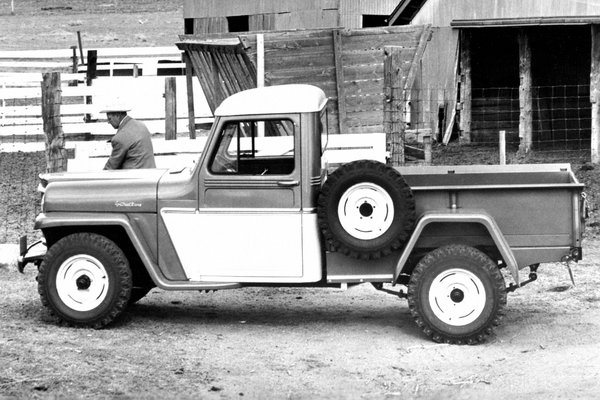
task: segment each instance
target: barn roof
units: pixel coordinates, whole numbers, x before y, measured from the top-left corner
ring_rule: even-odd
[[[401,0],[388,19],[390,25],[407,25],[411,22],[413,18],[419,11],[423,5],[427,0]]]

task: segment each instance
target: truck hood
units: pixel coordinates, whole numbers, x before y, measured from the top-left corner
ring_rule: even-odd
[[[137,170],[119,170],[79,173],[56,173],[40,175],[42,189],[44,200],[43,212],[53,212],[57,211],[70,212],[146,212],[155,213],[157,209],[157,188],[159,180],[168,171],[163,169],[141,169]]]

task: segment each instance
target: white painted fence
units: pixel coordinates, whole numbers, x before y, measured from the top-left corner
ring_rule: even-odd
[[[327,148],[322,159],[324,167],[335,167],[341,164],[360,159],[370,159],[385,162],[387,155],[386,151],[385,134],[379,133],[372,134],[353,134],[329,135],[327,141]],[[153,144],[157,168],[172,168],[176,169],[193,165],[198,159],[204,148],[207,137],[199,137],[193,140],[186,138],[168,141],[161,138],[153,140]],[[68,171],[76,172],[93,171],[101,170],[109,157],[111,150],[110,142],[76,142],[72,145],[75,149],[75,158],[68,160]]]
[[[85,85],[85,73],[62,73],[62,93],[61,118],[66,136],[82,136],[88,140],[97,135],[107,136],[115,133],[104,121],[106,116],[99,113],[103,106],[117,97],[130,104],[132,108],[130,115],[145,122],[153,133],[165,133],[165,78],[170,75],[157,75],[166,69],[179,68],[182,72],[186,66],[181,61],[181,51],[174,47],[154,48],[98,49],[98,71],[113,75],[119,69],[135,69],[142,74],[138,76],[100,76],[93,80],[92,86]],[[44,140],[41,107],[41,89],[42,71],[54,69],[69,71],[72,63],[70,50],[50,50],[46,51],[0,51],[0,72],[0,89],[0,142],[22,141],[26,142]],[[187,86],[184,75],[176,75],[177,133],[189,133],[188,125]],[[198,81],[194,78],[193,83],[196,123],[212,122],[211,113]],[[85,114],[91,115],[93,122],[84,123]],[[86,65],[80,65],[79,70],[85,70]],[[91,104],[87,104],[86,98],[91,98]],[[5,72],[13,69],[21,72]]]

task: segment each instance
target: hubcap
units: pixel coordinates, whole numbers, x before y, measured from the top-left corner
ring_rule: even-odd
[[[340,199],[338,207],[338,218],[344,230],[353,237],[363,240],[369,240],[377,238],[386,233],[392,224],[394,216],[394,211],[393,202],[390,196],[381,186],[367,182],[354,185],[344,192]]]
[[[443,322],[450,325],[457,326],[464,326],[474,321],[481,315],[486,303],[486,294],[484,286],[481,280],[474,274],[469,271],[459,268],[455,268],[446,271],[436,276],[431,285],[429,293],[429,300],[430,306],[435,316]]]
[[[83,312],[92,310],[100,305],[106,297],[109,285],[108,275],[104,266],[98,259],[89,255],[83,254],[71,257],[63,262],[58,270],[56,278],[56,286],[57,292],[61,300],[65,305],[74,310]]]

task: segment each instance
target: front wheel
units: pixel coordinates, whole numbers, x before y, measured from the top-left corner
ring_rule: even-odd
[[[92,233],[77,233],[62,238],[50,247],[39,269],[38,279],[38,289],[43,305],[49,308],[61,321],[78,326],[99,328],[108,324],[120,315],[127,305],[130,298],[132,286],[132,276],[128,261],[123,252],[114,242],[103,236]]]
[[[426,255],[417,265],[411,276],[408,288],[408,300],[410,311],[416,322],[426,335],[438,342],[475,344],[483,341],[492,331],[492,327],[499,324],[499,314],[506,304],[506,292],[504,279],[497,266],[487,255],[472,247],[461,245],[451,245],[436,249]]]

